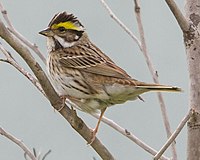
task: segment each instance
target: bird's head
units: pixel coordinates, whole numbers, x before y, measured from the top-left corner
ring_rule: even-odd
[[[70,14],[64,11],[64,12],[57,13],[52,19],[49,24],[47,28],[39,32],[39,34],[46,36],[48,41],[47,41],[50,48],[50,50],[55,50],[61,48],[65,48],[73,46],[82,36],[85,31],[84,27],[77,18],[72,14]]]

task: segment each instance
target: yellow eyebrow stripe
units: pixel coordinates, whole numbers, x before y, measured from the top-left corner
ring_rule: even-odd
[[[53,29],[58,29],[60,27],[64,27],[65,29],[69,29],[76,30],[80,31],[81,29],[73,24],[72,22],[61,22],[57,24],[54,24],[50,27]]]

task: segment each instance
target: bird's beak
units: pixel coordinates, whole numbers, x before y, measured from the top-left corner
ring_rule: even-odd
[[[45,29],[39,32],[39,34],[49,37],[52,37],[54,35],[52,31],[51,32],[50,28],[46,28],[48,29]]]

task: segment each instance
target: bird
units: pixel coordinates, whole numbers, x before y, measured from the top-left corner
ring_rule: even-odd
[[[100,111],[100,115],[96,127],[92,130],[91,143],[94,141],[99,128],[100,123],[107,108],[116,104],[120,104],[137,99],[143,100],[140,95],[146,92],[154,91],[157,92],[180,92],[181,88],[175,86],[171,86],[151,83],[147,83],[134,79],[124,70],[120,67],[93,43],[89,38],[85,28],[75,15],[64,11],[63,11],[56,14],[49,23],[47,28],[39,32],[39,33],[47,38],[47,45],[48,55],[46,63],[48,75],[52,84],[59,96],[63,99],[63,103],[65,103],[66,97],[83,111],[89,113],[94,113]]]

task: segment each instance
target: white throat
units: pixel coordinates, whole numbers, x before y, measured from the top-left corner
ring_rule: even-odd
[[[67,42],[62,38],[56,35],[54,37],[60,44],[61,46],[62,44],[63,48],[66,48],[71,47],[77,42]],[[54,40],[52,37],[48,37],[47,40],[47,46],[48,52],[50,52],[54,50],[55,50],[55,46],[56,48]]]
[[[47,49],[49,53],[54,50],[55,50],[55,45],[54,41],[52,37],[47,37]]]
[[[76,43],[74,42],[67,42],[62,38],[56,35],[53,37],[65,48],[67,48],[72,46]]]

